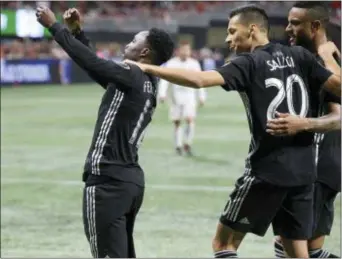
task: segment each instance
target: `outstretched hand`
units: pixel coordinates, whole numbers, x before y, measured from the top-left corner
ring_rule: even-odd
[[[36,12],[36,16],[39,23],[46,28],[50,28],[53,24],[57,22],[55,15],[48,7],[41,7],[41,6],[37,8]]]

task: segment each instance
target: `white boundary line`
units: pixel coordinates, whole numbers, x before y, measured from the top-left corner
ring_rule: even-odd
[[[223,187],[225,186],[219,186],[195,185],[179,185],[169,184],[171,185],[165,184],[148,184],[148,182],[145,186],[146,189],[164,190],[173,191],[190,191],[188,192],[194,191],[217,192],[224,192],[228,193],[235,188],[231,186]],[[48,184],[53,185],[74,186],[78,186],[83,187],[84,185],[83,181],[67,180],[44,180],[36,178],[1,178],[1,185],[20,184]]]

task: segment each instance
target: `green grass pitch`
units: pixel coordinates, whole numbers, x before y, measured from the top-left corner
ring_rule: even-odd
[[[92,135],[98,107],[103,90],[95,85],[76,85],[72,86],[44,86],[1,89],[1,257],[90,257],[90,250],[84,234],[81,213],[82,184],[81,180],[82,168]],[[136,223],[135,234],[137,257],[212,257],[211,243],[219,216],[223,209],[235,181],[244,172],[244,163],[249,141],[249,135],[245,112],[240,98],[234,93],[227,93],[220,89],[208,90],[208,100],[205,106],[199,110],[197,121],[194,148],[197,158],[177,157],[173,149],[172,126],[168,119],[167,105],[159,105],[152,123],[149,127],[140,151],[140,162],[146,173],[146,188],[145,199]],[[273,257],[272,232],[270,228],[264,239],[249,234],[238,252],[241,257]],[[336,203],[336,216],[332,235],[326,240],[326,248],[335,253],[340,255],[340,196]]]

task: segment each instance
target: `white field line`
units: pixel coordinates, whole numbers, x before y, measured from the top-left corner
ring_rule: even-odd
[[[225,187],[223,186],[218,186],[192,185],[176,185],[172,184],[168,185],[164,184],[149,184],[147,183],[145,187],[147,189],[151,188],[157,190],[180,191],[195,191],[218,192],[228,192],[232,191],[234,187],[230,186]],[[68,180],[46,180],[31,178],[25,179],[27,178],[1,178],[1,185],[20,184],[49,184],[53,185],[74,186],[78,186],[82,187],[84,185],[82,181]]]

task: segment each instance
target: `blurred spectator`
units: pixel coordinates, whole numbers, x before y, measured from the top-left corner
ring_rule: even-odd
[[[207,48],[204,48],[200,50],[200,58],[202,62],[202,68],[204,71],[213,70],[216,68],[216,62],[213,57],[212,51],[211,50]]]

